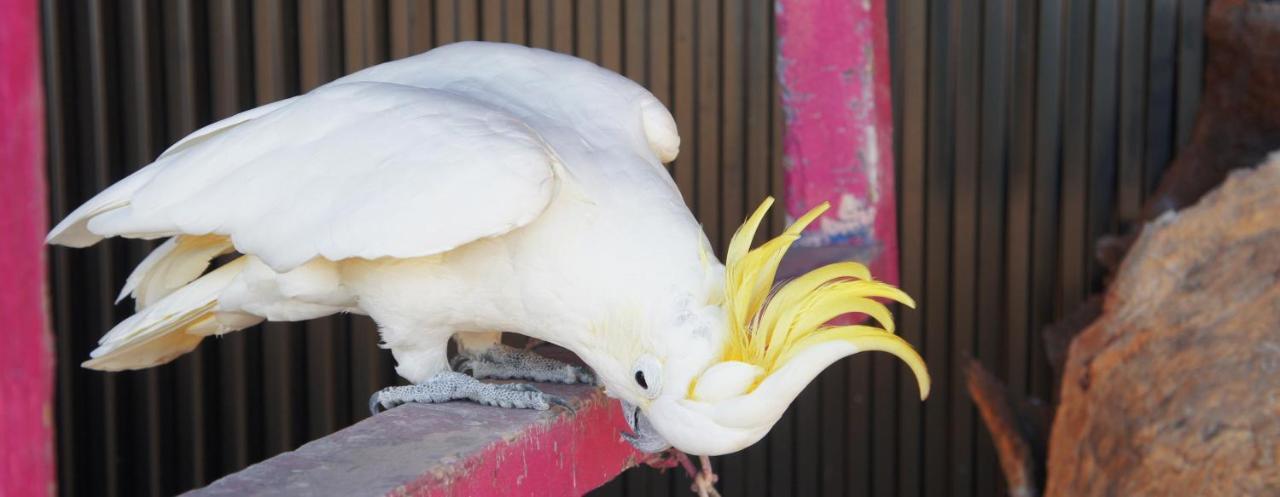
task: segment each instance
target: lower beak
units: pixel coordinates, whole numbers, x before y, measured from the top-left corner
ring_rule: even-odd
[[[621,401],[623,414],[632,433],[623,433],[622,437],[636,449],[647,454],[662,452],[671,446],[656,430],[639,408],[625,401]]]

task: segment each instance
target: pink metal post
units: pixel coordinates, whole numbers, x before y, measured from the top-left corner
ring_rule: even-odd
[[[0,0],[0,400],[0,496],[53,495],[54,473],[52,446],[52,361],[49,336],[45,327],[43,234],[46,227],[43,173],[43,105],[39,71],[38,3],[33,0]]]
[[[786,170],[786,209],[792,219],[825,200],[831,202],[832,210],[806,232],[799,245],[803,247],[817,247],[829,254],[818,258],[858,258],[869,262],[876,279],[897,282],[897,247],[892,134],[892,114],[887,31],[884,0],[776,0],[779,55],[778,64],[786,122],[784,142],[784,166]]]

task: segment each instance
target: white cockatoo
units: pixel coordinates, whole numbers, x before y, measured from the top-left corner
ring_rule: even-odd
[[[892,332],[892,317],[876,297],[912,304],[910,298],[852,261],[828,265],[775,287],[775,270],[785,250],[826,206],[806,214],[781,236],[749,251],[750,241],[771,201],[766,201],[734,236],[722,266],[663,165],[677,156],[680,140],[671,114],[650,92],[623,77],[579,58],[513,45],[466,41],[365,69],[303,94],[240,113],[190,134],[145,167],[95,196],[51,230],[49,242],[82,248],[109,236],[167,240],[136,267],[120,295],[135,298],[138,312],[107,333],[84,366],[109,371],[156,366],[192,350],[204,337],[232,332],[265,321],[300,321],[348,311],[372,316],[397,363],[396,372],[414,385],[386,388],[371,398],[371,407],[467,399],[491,405],[544,409],[559,401],[527,385],[479,382],[479,377],[598,383],[621,404],[634,432],[626,437],[641,450],[655,452],[673,446],[690,454],[715,455],[741,450],[763,437],[805,385],[834,360],[865,350],[887,350],[908,362],[925,396],[929,378],[919,354]],[[579,355],[592,372],[499,344],[505,330],[561,345]],[[833,317],[863,312],[883,327],[830,324]],[[451,336],[459,341],[460,353],[452,368],[445,351]],[[208,271],[213,259],[228,254],[235,257]]]

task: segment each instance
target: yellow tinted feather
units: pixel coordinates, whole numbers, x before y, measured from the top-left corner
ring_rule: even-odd
[[[731,238],[726,261],[725,296],[730,332],[721,361],[739,361],[759,367],[765,372],[762,378],[775,371],[802,350],[833,341],[846,341],[860,350],[888,351],[906,362],[917,376],[923,395],[928,393],[929,378],[923,361],[907,342],[893,334],[894,324],[889,309],[875,298],[892,300],[914,308],[914,300],[896,287],[873,279],[866,266],[856,262],[838,262],[815,269],[774,289],[774,279],[783,256],[808,225],[829,208],[827,203],[818,206],[799,218],[779,236],[751,250],[751,242],[773,199],[768,197]],[[828,326],[829,321],[848,313],[862,313],[881,326]]]

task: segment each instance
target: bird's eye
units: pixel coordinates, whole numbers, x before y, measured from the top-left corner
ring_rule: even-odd
[[[662,374],[661,363],[655,358],[648,355],[643,355],[635,364],[633,376],[636,383],[644,392],[647,397],[651,399],[657,397],[661,389],[661,382]]]

